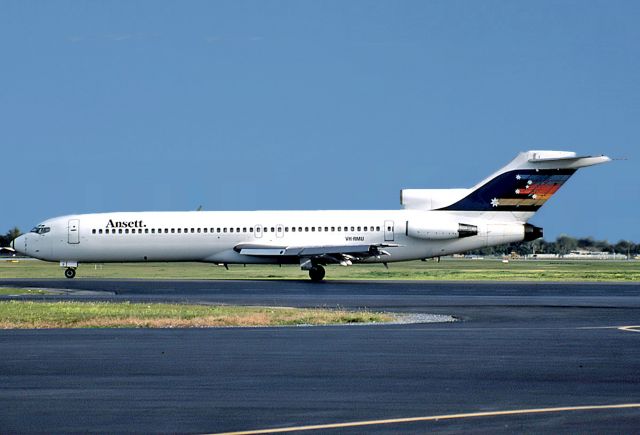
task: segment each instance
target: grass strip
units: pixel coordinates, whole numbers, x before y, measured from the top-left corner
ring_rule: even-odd
[[[185,328],[235,326],[275,326],[316,325],[389,322],[394,320],[393,315],[364,311],[353,311],[326,309],[305,309],[270,307],[216,306],[146,303],[78,302],[72,301],[58,302],[12,301],[0,301],[0,329],[92,328]]]

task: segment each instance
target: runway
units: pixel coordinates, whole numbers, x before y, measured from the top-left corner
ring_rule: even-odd
[[[295,281],[0,280],[0,286],[51,287],[95,292],[42,298],[256,304],[366,308],[389,311],[449,314],[462,319],[457,323],[395,325],[270,328],[239,328],[172,330],[96,330],[0,331],[0,432],[180,432],[201,433],[292,428],[299,431],[313,424],[323,433],[473,432],[632,433],[640,426],[640,333],[624,326],[640,325],[640,283],[617,284],[445,282],[327,282],[323,284]]]

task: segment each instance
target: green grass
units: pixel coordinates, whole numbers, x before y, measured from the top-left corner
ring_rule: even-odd
[[[183,304],[87,302],[56,302],[12,301],[0,301],[0,329],[34,328],[172,328],[226,326],[270,326],[315,325],[358,323],[389,322],[395,319],[392,315],[363,311],[353,311],[322,309],[306,309],[263,307],[218,306],[189,305]]]
[[[444,259],[440,263],[433,261],[422,262],[418,261],[399,263],[390,263],[387,271],[381,264],[357,265],[352,267],[328,266],[326,279],[451,280],[511,280],[536,281],[640,281],[640,261],[547,261],[539,260],[531,261],[517,260],[504,264],[499,260],[476,260]],[[295,265],[277,266],[271,265],[257,266],[229,265],[230,271],[216,265],[195,263],[117,263],[101,265],[82,264],[77,271],[77,279],[88,278],[191,279],[308,279],[307,273]],[[56,264],[30,260],[17,262],[0,262],[0,278],[63,278],[63,269]]]

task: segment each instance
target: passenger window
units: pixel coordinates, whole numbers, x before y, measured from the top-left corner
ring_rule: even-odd
[[[145,229],[145,234],[148,234],[149,233],[149,229]]]
[[[335,227],[332,226],[331,228],[331,232],[335,232]]]
[[[298,227],[298,232],[302,232],[302,227]]]
[[[138,229],[138,233],[141,234],[142,234],[142,229]]]
[[[322,227],[318,227],[318,231],[321,232],[322,232]]]
[[[125,229],[125,233],[128,234],[129,233],[129,229],[127,229],[129,228]]]
[[[208,229],[207,228],[203,228],[203,232],[206,233],[208,232]]]
[[[220,233],[221,232],[221,228],[217,228],[217,233]]]
[[[339,227],[341,226],[337,227],[337,231],[341,232],[339,231],[341,231],[341,227]]]
[[[168,228],[165,228],[164,231],[165,235],[166,234],[169,232]]]
[[[380,226],[376,226],[376,231],[380,231]]]
[[[328,227],[324,227],[324,231],[326,232],[329,231]]]
[[[354,227],[352,225],[351,230],[352,231],[354,231]]]
[[[391,231],[391,226],[388,226],[387,229],[387,231]]]
[[[309,227],[305,227],[305,232],[308,232],[309,231]]]
[[[96,234],[96,229],[92,229],[92,234]]]
[[[241,232],[246,233],[247,232],[247,228],[245,227],[243,227],[243,231]]]
[[[177,231],[179,233],[181,233],[182,229],[180,228],[178,228]]]
[[[172,234],[175,233],[175,229],[173,228],[171,228],[171,232]]]
[[[311,227],[311,231],[314,232],[315,232],[315,227]]]
[[[296,227],[291,227],[291,231],[294,232],[296,231]]]
[[[289,232],[289,227],[285,227],[285,232]]]
[[[185,227],[184,232],[184,233],[188,233],[189,232],[187,227],[186,229]]]
[[[238,228],[240,227],[236,228],[236,232],[239,233],[240,233],[240,228]]]
[[[357,228],[357,231],[361,231],[361,227],[359,225]]]
[[[271,227],[271,232],[275,232],[275,228],[273,227]]]
[[[249,227],[249,232],[253,232],[253,227]]]
[[[260,227],[256,227],[256,232],[260,232],[261,230],[261,228]]]
[[[366,226],[364,226],[363,229],[365,232],[368,230]]]
[[[374,227],[372,225],[370,228],[370,231],[374,231]]]
[[[223,232],[226,233],[227,232],[227,228],[225,228],[227,227],[223,228]]]

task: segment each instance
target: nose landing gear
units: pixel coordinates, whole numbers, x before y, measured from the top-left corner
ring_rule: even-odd
[[[62,267],[66,268],[64,274],[66,278],[71,279],[75,277],[76,273],[76,269],[78,266],[78,262],[76,261],[60,261],[60,267]]]

